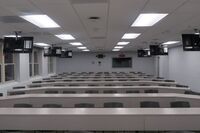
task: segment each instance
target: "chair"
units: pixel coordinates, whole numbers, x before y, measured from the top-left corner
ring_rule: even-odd
[[[54,80],[48,80],[44,82],[51,82],[49,83],[53,82],[57,82]]]
[[[132,86],[134,85],[128,84],[124,84],[121,86]]]
[[[16,103],[18,104],[14,104],[13,107],[16,108],[30,108],[34,107],[30,104],[24,103]]]
[[[143,108],[159,108],[160,107],[159,102],[149,101],[142,101],[144,102],[140,102],[140,107]]]
[[[71,82],[73,80],[62,80],[65,82]]]
[[[43,104],[42,107],[45,108],[62,108],[62,105],[58,104]]]
[[[59,87],[64,87],[66,85],[61,84],[57,84],[52,86]]]
[[[181,85],[177,84],[176,87],[178,87],[189,88],[189,86],[183,85]]]
[[[3,93],[0,93],[0,97],[3,96]]]
[[[125,79],[120,79],[117,81],[128,81]]]
[[[158,93],[158,90],[144,90],[144,93]]]
[[[59,92],[56,90],[48,90],[44,92],[47,94],[57,94]]]
[[[117,85],[111,84],[106,84],[103,86],[115,86]]]
[[[88,86],[100,86],[97,84],[88,84]]]
[[[175,80],[163,80],[166,82],[175,82]]]
[[[24,86],[15,86],[17,87],[13,87],[13,89],[22,89],[26,87]]]
[[[34,81],[31,83],[42,83],[42,81]]]
[[[15,95],[22,95],[26,93],[23,91],[17,91],[15,92],[10,92],[9,94],[10,96]]]
[[[42,87],[41,85],[30,85],[29,88],[33,88]]]
[[[75,84],[70,84],[67,86],[79,86],[81,85]]]
[[[98,90],[86,90],[85,93],[91,94],[95,94],[99,93]]]
[[[77,103],[79,104],[75,104],[74,107],[77,108],[94,108],[95,107],[94,104],[90,103]]]
[[[149,84],[139,84],[139,86],[152,86]]]
[[[190,103],[186,101],[174,101],[176,102],[171,102],[170,105],[172,108],[189,108],[190,107]]]
[[[187,90],[187,92],[186,90],[184,94],[196,95],[200,95],[200,93],[189,90]]]
[[[123,103],[117,102],[108,102],[104,103],[104,108],[123,108]]]
[[[138,90],[127,90],[126,93],[140,93],[140,91]]]
[[[113,94],[118,92],[115,90],[104,90],[103,93],[108,94]]]
[[[63,94],[75,94],[76,92],[77,91],[72,91],[68,90],[70,91],[63,91]]]

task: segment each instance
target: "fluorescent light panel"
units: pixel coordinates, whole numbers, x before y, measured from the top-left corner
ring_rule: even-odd
[[[43,47],[49,47],[51,45],[44,43],[34,43],[35,45]]]
[[[85,50],[81,50],[84,51],[91,51],[88,49],[83,49]]]
[[[181,42],[179,41],[168,41],[162,44],[165,44],[163,45],[175,44]]]
[[[124,47],[120,46],[115,46],[114,49],[122,49]]]
[[[63,40],[75,40],[75,39],[72,35],[68,34],[61,34],[57,35],[54,35],[57,37]]]
[[[131,42],[118,42],[117,45],[123,45],[121,46],[129,44]]]
[[[114,49],[111,51],[120,51],[120,49]]]
[[[85,46],[81,47],[76,47],[79,49],[87,49],[87,47],[83,47]]]
[[[17,36],[15,35],[4,35],[4,37],[13,37],[13,38]],[[20,36],[18,35],[18,37],[22,37]]]
[[[79,46],[84,45],[82,43],[78,42],[71,42],[70,44],[74,46]]]
[[[41,28],[56,28],[60,27],[57,23],[48,16],[46,15],[26,15],[22,16],[19,16],[26,20],[35,25]]]
[[[140,14],[131,26],[134,27],[143,27],[152,26],[168,15],[167,13],[144,13]]]
[[[125,33],[122,38],[123,39],[133,39],[137,38],[140,34],[141,33]]]

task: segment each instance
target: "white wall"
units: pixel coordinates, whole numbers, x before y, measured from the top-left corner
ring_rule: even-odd
[[[169,79],[173,79],[182,84],[189,85],[192,90],[200,92],[200,52],[198,51],[183,51],[183,50],[182,46],[178,47],[172,48],[169,50],[169,55],[168,57],[160,58],[160,67],[163,69],[160,69],[160,76],[169,77]]]
[[[138,58],[136,54],[137,53],[125,53],[126,57],[132,57],[132,68],[120,68],[122,69],[116,68],[112,68],[112,58],[114,57],[118,57],[119,52],[105,53],[106,57],[102,59],[95,58],[98,53],[90,53],[84,52],[86,53],[73,53],[73,58],[57,58],[57,73],[68,72],[84,72],[82,71],[88,72],[92,71],[96,72],[100,71],[104,72],[106,71],[110,72],[115,71],[139,71],[144,72],[148,74],[155,74],[155,68],[154,64],[155,62],[153,57],[149,58]],[[101,65],[98,65],[99,60],[100,61],[102,62]]]

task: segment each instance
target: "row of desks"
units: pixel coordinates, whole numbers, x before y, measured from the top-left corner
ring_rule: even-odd
[[[90,103],[94,104],[96,108],[102,108],[104,103],[109,102],[118,102],[123,103],[124,107],[127,108],[136,108],[140,107],[140,102],[147,101],[152,101],[159,102],[161,108],[165,108],[170,107],[170,103],[176,101],[186,101],[190,103],[191,107],[200,107],[200,96],[171,93],[146,94],[142,93],[144,94],[27,94],[23,95],[9,96],[0,98],[0,107],[13,107],[14,104],[19,103],[25,103],[32,104],[34,108],[35,107],[42,107],[43,104],[61,104],[63,107],[68,108],[73,108],[75,104],[80,103]]]
[[[61,87],[51,86],[47,86],[49,87],[44,87],[30,88],[20,89],[12,90],[8,91],[8,95],[12,94],[16,92],[25,92],[26,94],[39,93],[45,93],[45,91],[50,90],[55,90],[59,92],[57,93],[63,93],[63,91],[75,91],[77,93],[85,93],[85,91],[90,90],[96,90],[100,93],[102,93],[106,90],[116,90],[118,94],[119,93],[126,93],[126,91],[131,91],[129,90],[136,91],[136,90],[140,92],[140,93],[144,93],[145,90],[158,90],[159,93],[185,93],[185,91],[189,91],[190,89],[191,88],[176,87],[158,86],[65,86]]]
[[[57,130],[79,130],[112,131],[149,131],[178,130],[200,130],[199,121],[200,123],[200,108],[179,108],[175,109],[169,108],[159,108],[155,109],[149,108],[150,109],[134,108],[120,108],[114,109],[96,108],[92,109],[84,108],[80,109],[76,108],[61,108],[57,109],[39,108],[30,108],[32,109],[24,108],[21,109],[17,108],[0,108],[0,129],[3,130]]]
[[[61,85],[68,85],[72,84],[76,85],[85,86],[90,84],[103,85],[109,84],[118,85],[118,86],[121,85],[142,85],[140,84],[145,85],[143,84],[150,85],[161,85],[176,86],[177,84],[176,82],[172,82],[156,81],[65,81],[67,82],[62,81],[58,81],[58,82],[36,83],[35,83],[28,85],[29,87],[40,86],[46,86]]]

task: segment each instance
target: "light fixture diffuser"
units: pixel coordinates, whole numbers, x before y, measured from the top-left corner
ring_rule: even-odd
[[[134,27],[143,27],[152,26],[168,15],[167,13],[144,13],[140,14],[131,26]]]
[[[111,51],[120,51],[120,49],[114,49]]]
[[[74,46],[79,46],[84,45],[82,43],[78,42],[71,42],[70,44]]]
[[[122,46],[115,46],[114,49],[122,49],[124,47]]]
[[[22,16],[19,16],[22,18],[37,26],[41,28],[56,28],[60,27],[57,23],[48,16],[46,15],[26,15]]]
[[[33,44],[41,47],[49,47],[51,45],[44,43],[35,43]]]
[[[81,47],[76,47],[79,49],[87,49],[87,47],[83,47],[85,46]]]
[[[85,50],[81,50],[84,51],[91,51],[88,49],[83,49]]]
[[[117,45],[123,45],[121,46],[129,44],[131,42],[118,42]]]
[[[179,41],[168,41],[162,44],[166,45],[175,44],[181,42]]]
[[[122,38],[123,39],[134,39],[138,37],[141,33],[125,33]]]
[[[57,34],[59,35],[54,35],[57,37],[63,40],[75,40],[75,39],[72,35],[68,34]]]
[[[4,35],[4,37],[11,37],[15,38],[17,36],[15,35]],[[18,37],[22,37],[20,36],[18,35]]]

